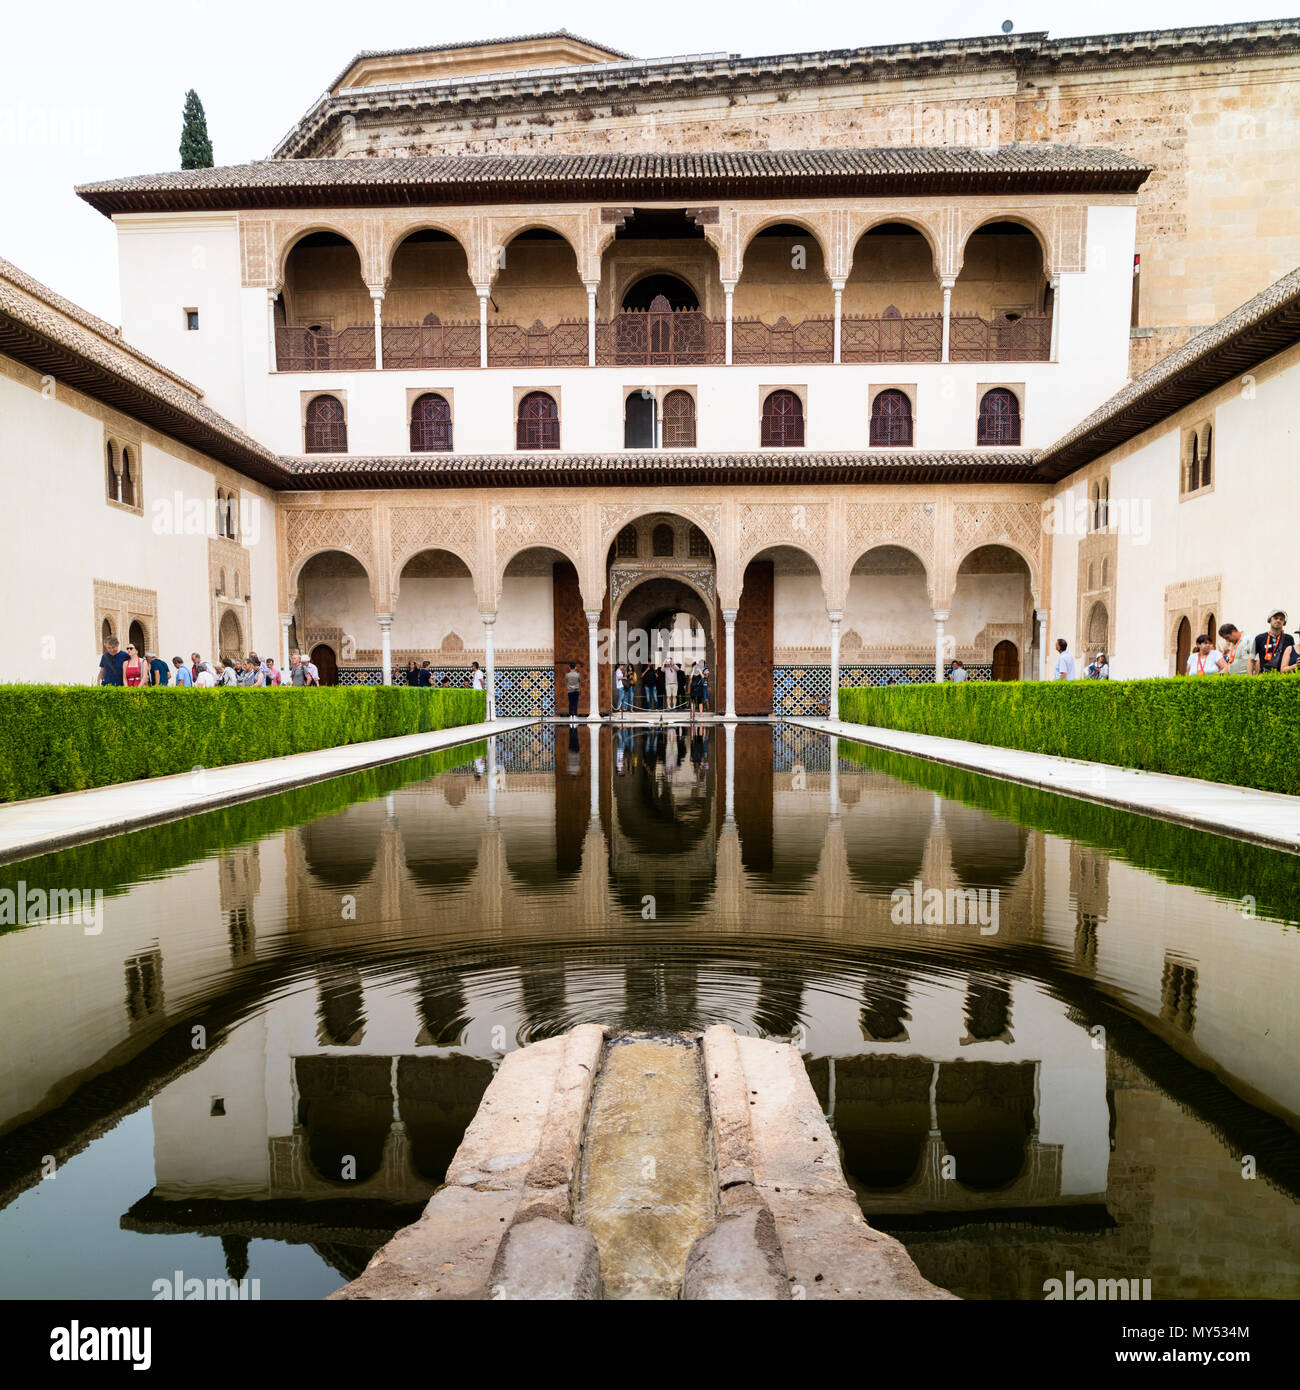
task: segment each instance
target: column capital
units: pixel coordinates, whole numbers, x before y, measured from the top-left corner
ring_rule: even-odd
[[[1035,608],[1034,613],[1035,621],[1041,624],[1045,624],[1049,616],[1049,610]]]
[[[498,614],[494,611],[487,612],[480,611],[479,616],[485,626],[490,626],[494,624],[497,619]]]
[[[601,615],[601,610],[584,610],[588,623],[589,627],[595,627],[599,622]]]
[[[846,278],[832,278],[830,282],[832,290],[836,293],[842,293],[846,287]]]
[[[722,279],[721,282],[725,294],[729,296],[732,295],[738,283],[738,279]]]
[[[593,296],[597,294],[599,289],[599,281],[584,281],[584,288],[589,296]]]
[[[376,615],[379,624],[381,628],[386,629],[390,628],[394,616],[390,613],[382,613]]]
[[[292,613],[282,613],[278,614],[281,625],[287,627],[293,622],[294,616]]]
[[[940,282],[941,289],[946,292],[950,292],[955,287],[956,281],[956,277],[951,278],[942,278]]]
[[[385,297],[386,289],[384,286],[380,286],[368,285],[367,288],[372,299],[377,302],[382,302]]]
[[[726,624],[734,624],[738,615],[738,608],[723,608],[722,615]]]
[[[491,283],[487,284],[476,284],[474,288],[477,295],[480,300],[487,300],[491,294]]]
[[[834,625],[838,624],[843,620],[844,614],[843,610],[834,610],[828,609],[828,619]]]
[[[950,610],[936,608],[931,610],[935,623],[941,623],[947,620],[950,615]]]
[[[267,286],[266,291],[269,304],[273,305],[280,296],[281,290],[279,286]]]

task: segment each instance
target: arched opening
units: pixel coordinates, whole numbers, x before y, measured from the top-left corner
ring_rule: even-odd
[[[550,228],[534,227],[520,232],[502,249],[489,307],[488,330],[488,365],[514,367],[588,364],[587,298],[574,250],[568,241]]]
[[[120,502],[122,500],[120,471],[116,448],[112,441],[107,441],[105,446],[106,456],[106,486],[107,496],[109,500]]]
[[[660,523],[654,527],[651,535],[652,545],[652,556],[658,558],[670,558],[674,555],[675,543],[675,535],[674,528],[666,523]]]
[[[528,392],[519,402],[516,424],[516,448],[523,450],[560,449],[560,424],[557,402],[548,392]]]
[[[737,663],[736,712],[791,716],[825,714],[829,689],[829,636],[823,574],[811,553],[794,545],[777,545],[757,551],[746,564],[736,625],[736,647],[745,653],[745,660]]]
[[[312,653],[312,660],[318,667],[322,684],[336,684],[339,658],[353,665],[360,664],[361,648],[368,647],[378,636],[369,576],[362,563],[346,551],[330,550],[313,555],[302,566],[296,581],[295,628],[300,650]],[[317,647],[323,652],[319,659],[316,654]]]
[[[143,624],[137,620],[132,620],[129,625],[128,632],[128,643],[134,646],[138,655],[143,659],[148,643],[147,633]]]
[[[304,423],[304,449],[306,453],[318,453],[347,452],[347,425],[344,407],[337,397],[326,394],[314,397],[307,404]]]
[[[297,1122],[304,1134],[313,1169],[321,1179],[347,1188],[376,1176],[381,1169],[385,1144],[393,1122],[393,1101],[391,1089],[391,1061],[389,1057],[346,1057],[314,1056],[295,1059],[295,1075],[298,1104]]]
[[[219,657],[223,660],[227,658],[235,659],[243,654],[243,640],[239,621],[234,613],[228,610],[221,617],[218,634],[219,644]]]
[[[1015,221],[992,221],[977,229],[966,241],[962,268],[953,289],[950,330],[950,357],[952,361],[1046,361],[1050,358],[1052,305],[1043,248],[1033,230]]]
[[[725,355],[725,326],[722,321],[723,297],[716,253],[696,221],[683,211],[636,209],[627,213],[602,257],[602,280],[597,302],[605,317],[597,329],[597,357],[602,365],[655,365],[721,363]]]
[[[658,441],[657,403],[653,392],[648,389],[630,391],[625,400],[625,415],[624,448],[655,448]]]
[[[335,815],[324,817],[303,826],[298,832],[306,866],[319,887],[352,892],[363,886],[372,875],[379,854],[381,837],[384,827],[384,810],[382,802],[357,806]]]
[[[934,819],[934,800],[932,794],[894,782],[882,775],[868,774],[864,776],[863,794],[858,803],[843,819],[845,853],[850,875],[857,886],[872,896],[887,896],[898,888],[911,888],[921,871]]]
[[[101,625],[101,643],[106,643],[114,634],[112,624],[108,618],[103,618]]]
[[[869,229],[857,242],[842,299],[842,361],[857,363],[882,363],[941,360],[942,350],[942,298],[931,245],[919,229],[901,222],[886,222]]]
[[[957,1182],[973,1191],[993,1191],[1011,1185],[1023,1171],[1034,1132],[1035,1096],[1035,1063],[946,1062],[940,1065],[936,1088],[936,1112],[946,1148],[956,1161]]]
[[[944,829],[948,837],[953,874],[962,888],[1010,889],[1024,871],[1028,846],[1028,831],[1014,822],[998,818],[956,802],[946,802],[943,811]]]
[[[913,421],[911,401],[904,391],[891,388],[877,392],[872,404],[869,439],[870,447],[911,447],[913,443]]]
[[[1008,639],[1003,639],[994,645],[991,679],[995,681],[1014,681],[1020,679],[1020,661],[1018,648],[1014,642]]]
[[[452,447],[452,421],[450,404],[445,397],[437,393],[423,393],[412,404],[410,427],[410,448],[412,452],[450,451]]]
[[[1100,653],[1108,653],[1110,648],[1109,625],[1109,616],[1105,603],[1095,602],[1089,611],[1085,631],[1085,650],[1082,656],[1095,656]]]
[[[1188,660],[1190,656],[1192,643],[1192,633],[1189,618],[1183,617],[1179,622],[1176,630],[1175,675],[1182,675],[1186,673]]]
[[[1021,442],[1021,419],[1018,399],[1010,389],[996,388],[984,393],[980,402],[977,425],[977,445],[996,447],[1019,446]]]
[[[695,448],[697,443],[696,402],[690,392],[683,390],[674,390],[667,393],[663,403],[662,430],[662,446],[668,448]]]
[[[952,637],[955,649],[952,655],[965,663],[971,676],[986,677],[992,674],[992,649],[998,640],[1012,640],[1023,653],[1029,650],[1034,636],[1032,574],[1024,557],[1006,545],[978,546],[964,557],[959,566],[948,620],[945,624],[945,637]]]
[[[763,403],[760,441],[763,448],[803,448],[805,443],[805,425],[803,403],[799,396],[793,391],[782,389],[768,394]]]
[[[390,640],[393,663],[399,668],[429,660],[435,681],[445,669],[467,670],[473,658],[485,664],[483,628],[472,574],[464,559],[445,549],[433,547],[415,552],[404,559],[396,579]]]
[[[310,658],[313,665],[317,668],[319,684],[323,686],[334,686],[338,684],[338,668],[336,654],[333,648],[328,644],[320,643],[312,648]]]
[[[841,668],[854,665],[886,668],[878,678],[888,683],[909,683],[932,678],[934,658],[933,621],[926,568],[919,557],[903,546],[884,545],[873,547],[858,557],[851,569],[842,625]]]
[[[467,255],[457,239],[438,229],[421,229],[406,236],[393,252],[391,273],[382,308],[383,361],[386,369],[477,367],[481,363],[478,300],[470,275]]]
[[[820,245],[812,232],[794,223],[777,223],[758,232],[744,249],[742,270],[733,298],[733,361],[740,363],[817,362],[830,363],[833,359],[833,298]]]
[[[123,446],[121,453],[120,499],[123,504],[130,507],[137,507],[137,460],[135,451],[129,446]]]
[[[664,300],[668,311],[675,312],[696,311],[700,308],[697,294],[692,287],[679,277],[667,274],[649,274],[631,284],[623,295],[621,307],[624,311],[648,312],[655,308],[657,300]]]
[[[1204,622],[1203,629],[1209,636],[1212,643],[1217,643],[1217,627],[1215,615],[1213,612],[1207,614]]]
[[[397,1085],[399,1114],[407,1135],[413,1169],[427,1182],[438,1185],[444,1181],[447,1169],[495,1073],[491,1061],[469,1056],[457,1055],[442,1057],[399,1057],[397,1065]]]
[[[910,1184],[919,1170],[930,1127],[930,1093],[934,1065],[928,1059],[893,1056],[837,1058],[835,1070],[835,1130],[844,1152],[844,1166],[855,1182],[871,1192],[897,1192]],[[899,986],[890,980],[889,984],[896,993]]]
[[[408,878],[424,893],[434,897],[467,887],[474,878],[485,833],[486,806],[482,798],[470,798],[458,808],[455,815],[430,816],[426,798],[417,792],[400,793],[396,818]],[[458,774],[445,774],[449,780]]]
[[[315,231],[301,238],[291,249],[285,262],[284,285],[276,311],[277,366],[279,371],[373,369],[375,365],[372,299],[363,278],[359,253],[349,240],[331,231]]]

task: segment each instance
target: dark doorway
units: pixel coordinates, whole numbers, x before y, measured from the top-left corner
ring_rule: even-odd
[[[1182,675],[1186,673],[1187,665],[1191,650],[1191,628],[1188,618],[1183,618],[1180,622],[1177,630],[1176,649],[1176,660],[1175,675]]]
[[[322,686],[333,686],[338,684],[338,672],[336,656],[334,650],[326,644],[319,644],[311,651],[311,660],[316,667],[319,675],[319,681]]]
[[[1019,654],[1015,644],[1009,640],[1004,640],[997,643],[993,651],[992,666],[992,680],[997,681],[1014,681],[1020,678]]]
[[[628,395],[625,404],[625,448],[654,448],[656,443],[656,402],[652,393],[637,390]]]
[[[678,277],[666,274],[651,274],[637,281],[624,293],[622,305],[623,311],[649,312],[657,296],[662,296],[667,302],[667,307],[676,312],[698,310],[700,306],[696,293],[689,285]]]

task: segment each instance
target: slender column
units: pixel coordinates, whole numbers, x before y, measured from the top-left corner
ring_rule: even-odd
[[[1052,299],[1050,360],[1056,363],[1059,359],[1059,309],[1060,275],[1053,275],[1049,280],[1052,290]]]
[[[1046,680],[1047,652],[1048,610],[1042,609],[1036,609],[1034,614],[1038,627],[1038,677],[1039,681]]]
[[[488,365],[488,305],[490,294],[490,286],[476,286],[479,302],[480,340],[480,366],[485,369]]]
[[[292,613],[282,613],[279,615],[281,636],[280,649],[282,679],[287,681],[290,669],[289,632],[293,617]]]
[[[381,614],[378,618],[380,628],[381,642],[382,684],[388,686],[392,684],[391,638],[391,630],[392,614]]]
[[[830,737],[829,742],[830,764],[829,795],[829,819],[833,822],[839,818],[839,773],[838,769],[839,755],[839,737]]]
[[[382,309],[382,305],[384,297],[384,290],[371,288],[370,293],[373,303],[375,365],[377,370],[383,370]]]
[[[943,294],[942,347],[941,354],[941,361],[945,363],[950,362],[950,341],[951,301],[952,291],[955,285],[955,280],[945,279],[940,282]]]
[[[845,280],[831,280],[834,298],[833,353],[833,362],[838,365],[842,360],[842,298],[845,285]]]
[[[830,690],[828,704],[828,717],[833,720],[839,719],[839,709],[838,704],[840,676],[840,627],[843,616],[842,610],[828,610],[830,625]]]
[[[590,692],[588,722],[595,724],[600,722],[598,682],[599,683],[597,630],[600,617],[600,610],[585,610],[588,623],[588,676]]]
[[[598,285],[594,283],[586,283],[588,319],[588,366],[596,366],[596,330],[597,296]]]
[[[726,708],[724,717],[728,721],[734,722],[737,718],[735,699],[735,672],[734,649],[735,622],[738,609],[723,609],[723,616],[725,627]]]
[[[486,739],[487,745],[487,756],[486,760],[488,785],[487,790],[487,798],[488,804],[487,813],[490,821],[495,818],[496,808],[497,774],[496,751],[496,742],[494,736]]]
[[[496,718],[495,694],[495,677],[493,627],[497,617],[495,612],[480,612],[485,630],[485,673],[486,717],[489,722]]]
[[[944,679],[944,624],[949,616],[950,610],[932,609],[935,626],[935,681],[941,684]]]
[[[722,281],[725,299],[725,364],[730,366],[733,362],[733,300],[736,281]]]
[[[591,729],[588,736],[588,749],[590,781],[590,819],[593,824],[599,823],[600,807],[599,752],[596,730]]]
[[[274,289],[267,289],[268,336],[268,371],[274,373],[278,368],[275,326],[275,305],[280,293]]]

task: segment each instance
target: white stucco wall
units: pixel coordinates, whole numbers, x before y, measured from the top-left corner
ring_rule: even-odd
[[[101,651],[94,602],[95,581],[152,590],[157,598],[157,631],[149,634],[164,658],[212,649],[212,593],[209,587],[208,536],[187,530],[187,504],[214,502],[218,475],[246,497],[244,543],[251,557],[251,580],[244,581],[244,593],[252,595],[251,624],[245,611],[244,634],[263,651],[278,652],[274,503],[271,492],[163,438],[119,418],[59,384],[49,397],[34,373],[0,357],[0,418],[3,422],[7,465],[0,473],[0,508],[9,520],[6,545],[0,549],[0,591],[9,597],[7,638],[0,650],[0,681],[83,683],[94,680]],[[143,512],[132,512],[106,501],[105,429],[140,441]]]
[[[1083,634],[1076,632],[1080,528],[1070,519],[1083,517],[1090,483],[1109,474],[1112,530],[1118,533],[1111,665],[1113,677],[1170,675],[1174,635],[1166,630],[1166,587],[1194,580],[1219,579],[1220,596],[1215,620],[1236,622],[1251,638],[1265,627],[1269,609],[1282,604],[1290,613],[1289,630],[1300,624],[1293,537],[1300,519],[1300,477],[1295,470],[1300,434],[1295,405],[1300,388],[1300,347],[1278,355],[1249,375],[1209,395],[1064,481],[1057,494],[1065,530],[1054,536],[1051,637],[1065,636],[1078,652]],[[1183,427],[1213,416],[1213,490],[1180,501],[1180,452]]]

